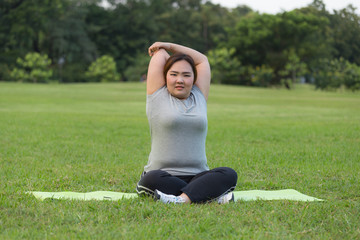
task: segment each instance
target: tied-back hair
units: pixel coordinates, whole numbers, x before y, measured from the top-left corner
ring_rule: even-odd
[[[166,81],[166,77],[167,73],[174,63],[183,60],[187,61],[190,65],[193,71],[194,77],[194,82],[192,83],[195,83],[197,79],[197,72],[194,60],[193,59],[193,58],[188,55],[181,53],[175,53],[169,57],[165,64],[163,72],[165,81]]]

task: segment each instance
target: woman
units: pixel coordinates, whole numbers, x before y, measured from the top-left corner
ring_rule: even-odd
[[[149,47],[149,54],[151,58],[148,69],[147,80],[147,105],[146,109],[151,135],[151,150],[148,161],[140,180],[137,185],[137,193],[154,196],[157,200],[167,203],[203,203],[213,201],[224,203],[234,200],[232,192],[236,186],[237,174],[232,168],[222,167],[209,170],[205,152],[205,143],[207,131],[207,107],[206,103],[209,91],[211,74],[209,64],[206,56],[195,50],[187,47],[172,43],[157,42]],[[171,57],[168,52],[172,53]]]

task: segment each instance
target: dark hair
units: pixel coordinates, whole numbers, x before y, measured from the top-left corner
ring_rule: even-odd
[[[167,73],[174,63],[183,60],[187,61],[190,65],[193,71],[194,77],[194,83],[196,82],[197,76],[197,72],[194,60],[193,59],[193,58],[188,55],[181,53],[175,53],[169,57],[165,64],[163,72],[165,80],[166,82],[166,77]]]

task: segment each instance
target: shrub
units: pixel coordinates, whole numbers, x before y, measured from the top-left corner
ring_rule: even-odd
[[[355,64],[352,64],[348,63],[345,72],[344,81],[344,85],[349,89],[353,91],[358,90],[360,90],[360,67]]]
[[[14,68],[10,74],[11,78],[17,81],[32,82],[36,83],[37,82],[48,82],[52,76],[52,70],[50,69],[51,61],[46,54],[42,55],[36,52],[34,53],[28,53],[24,59],[18,58],[17,61],[19,68]]]
[[[116,69],[116,63],[112,57],[107,55],[105,55],[99,58],[89,66],[88,70],[85,74],[85,76],[90,78],[92,80],[98,82],[98,81],[102,82],[106,82],[119,81],[120,77]]]
[[[273,70],[271,67],[263,65],[264,66],[258,66],[254,68],[251,67],[250,66],[248,71],[251,77],[251,85],[255,86],[266,87],[270,86],[271,82],[274,76],[273,71]]]
[[[338,59],[331,59],[333,60],[325,59],[321,59],[320,63],[314,73],[315,82],[316,88],[329,90],[334,89],[341,88],[339,87],[344,86],[354,91],[360,89],[360,67],[347,61],[342,58]]]

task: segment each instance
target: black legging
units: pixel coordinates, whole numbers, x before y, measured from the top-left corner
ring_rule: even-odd
[[[221,196],[234,190],[237,182],[237,174],[233,169],[226,167],[220,167],[211,170],[202,172],[196,175],[186,176],[174,176],[162,170],[155,170],[143,173],[140,180],[137,185],[137,192],[140,194],[154,195],[155,190],[158,190],[166,194],[171,194],[177,196],[184,192],[190,199],[193,203],[203,203],[216,200]]]

